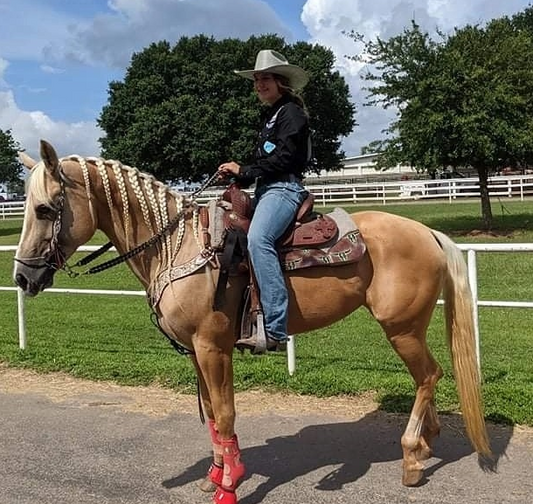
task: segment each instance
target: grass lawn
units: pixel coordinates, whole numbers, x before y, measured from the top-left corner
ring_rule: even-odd
[[[143,297],[99,296],[46,293],[25,302],[28,343],[27,351],[18,350],[16,297],[14,292],[0,292],[0,311],[4,329],[0,334],[0,360],[12,366],[32,368],[43,372],[62,371],[93,380],[111,380],[126,384],[159,383],[183,392],[195,393],[195,376],[188,358],[179,357],[151,322],[149,310]],[[260,357],[234,353],[236,389],[264,388],[321,396],[354,395],[376,390],[382,408],[391,411],[409,411],[413,400],[414,386],[406,368],[394,353],[377,324],[365,310],[360,310],[330,327],[297,337],[297,370],[294,376],[288,376],[285,355],[272,354]],[[488,418],[500,422],[533,425],[533,353],[532,336],[533,310],[479,307],[484,400]],[[417,202],[412,204],[348,207],[349,211],[377,209],[414,218],[450,235],[458,242],[533,242],[532,226],[533,202],[492,202],[495,219],[494,234],[479,234],[479,202],[435,203]],[[533,275],[533,253],[483,253],[478,256],[479,299],[532,300],[530,279]],[[442,309],[437,307],[427,338],[432,351],[446,372],[439,384],[436,398],[439,411],[456,411],[458,406],[448,353],[445,343]],[[56,276],[56,287],[140,290],[138,282],[125,266],[121,265],[97,275],[72,279],[61,273]],[[0,221],[0,244],[17,244],[21,221]],[[11,285],[12,253],[0,254],[0,285]],[[104,237],[96,236],[91,243],[104,243]]]

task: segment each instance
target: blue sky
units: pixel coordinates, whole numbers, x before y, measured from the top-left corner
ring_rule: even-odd
[[[291,42],[302,40],[327,46],[335,53],[337,68],[347,81],[358,112],[356,118],[359,125],[342,143],[347,155],[358,155],[362,146],[378,137],[392,116],[381,110],[362,106],[364,98],[360,88],[360,66],[344,57],[357,53],[355,43],[341,34],[343,30],[356,30],[370,37],[390,37],[405,28],[413,17],[427,30],[438,28],[445,31],[469,23],[482,23],[492,18],[521,11],[529,5],[529,1],[458,0],[13,0],[0,0],[0,130],[11,130],[14,137],[30,154],[36,156],[39,138],[45,138],[55,145],[60,155],[72,154],[95,155],[99,152],[98,138],[104,133],[96,126],[96,119],[107,100],[108,82],[122,78],[132,53],[141,50],[155,40],[165,39],[172,43],[181,37],[204,33],[220,38],[231,37],[246,38],[264,33],[278,33]]]

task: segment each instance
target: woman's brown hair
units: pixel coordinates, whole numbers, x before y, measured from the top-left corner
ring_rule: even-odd
[[[290,96],[291,100],[302,108],[307,115],[308,113],[305,103],[302,97],[296,93],[294,89],[290,85],[289,79],[287,77],[277,74],[272,74],[278,83],[280,90],[281,94]]]

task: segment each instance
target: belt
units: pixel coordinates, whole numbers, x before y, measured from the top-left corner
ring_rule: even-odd
[[[296,182],[300,183],[302,182],[302,178],[292,173],[288,173],[290,174],[282,174],[282,175],[279,179],[279,181],[290,182]]]

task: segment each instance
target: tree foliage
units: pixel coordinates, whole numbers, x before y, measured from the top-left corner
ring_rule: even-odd
[[[184,36],[173,47],[166,41],[155,43],[133,56],[123,81],[113,81],[109,88],[109,100],[99,118],[99,124],[107,135],[101,140],[105,157],[115,158],[149,172],[162,180],[175,181],[179,179],[197,181],[214,171],[221,162],[232,160],[243,163],[248,161],[255,145],[260,116],[260,106],[251,82],[235,75],[233,69],[253,68],[257,51],[266,48],[278,50],[292,63],[298,64],[309,71],[311,78],[302,95],[309,111],[314,132],[314,152],[318,161],[317,170],[338,168],[343,156],[339,138],[350,133],[354,126],[354,105],[350,102],[348,87],[342,77],[333,69],[334,59],[332,52],[324,47],[301,42],[288,46],[282,38],[272,35],[251,38],[246,41],[231,39],[219,40],[201,35],[189,38]]]
[[[530,31],[518,26],[517,20],[502,18],[493,20],[485,26],[466,26],[456,30],[449,36],[440,35],[441,41],[434,41],[415,23],[401,34],[386,41],[379,39],[366,43],[365,50],[374,69],[365,75],[366,81],[375,83],[369,87],[369,104],[396,107],[398,114],[387,130],[387,138],[372,143],[371,147],[379,150],[381,166],[390,166],[399,162],[407,162],[421,170],[433,171],[440,167],[474,167],[479,175],[483,225],[489,229],[493,223],[488,190],[488,177],[490,173],[508,165],[525,165],[533,163],[533,67],[530,63],[533,57],[533,38]]]
[[[21,149],[17,142],[13,138],[10,130],[4,131],[0,129],[0,183],[4,183],[10,187],[17,186],[20,182],[20,176],[22,171],[22,167],[18,160],[18,153]]]

